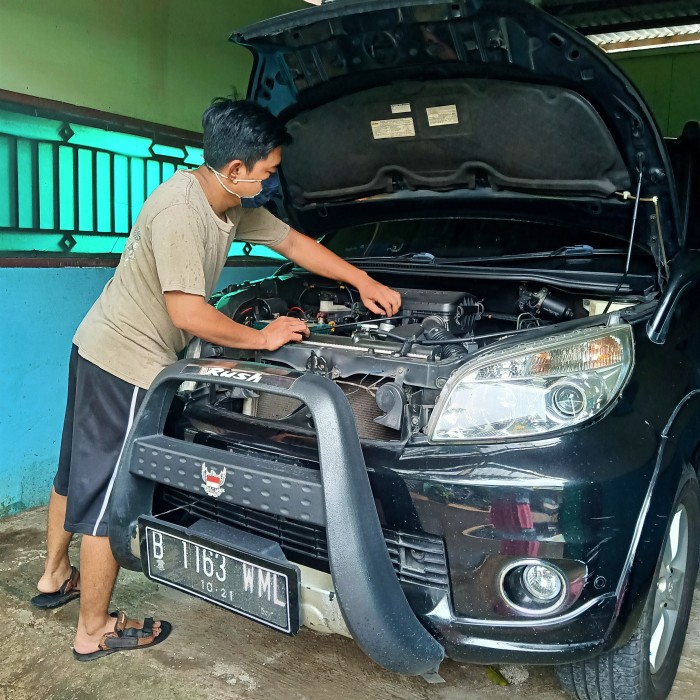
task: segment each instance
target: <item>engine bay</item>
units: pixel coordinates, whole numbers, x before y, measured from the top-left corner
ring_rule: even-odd
[[[234,285],[214,296],[211,301],[220,312],[237,322],[260,330],[280,315],[296,316],[306,322],[310,337],[272,351],[247,351],[221,347],[195,340],[188,351],[188,357],[232,359],[259,362],[324,376],[340,385],[353,409],[361,438],[398,441],[423,430],[440,393],[450,376],[476,351],[500,337],[526,329],[603,312],[602,302],[585,300],[573,294],[527,284],[478,280],[479,295],[464,288],[464,279],[436,288],[391,286],[402,295],[402,307],[394,318],[379,317],[366,308],[355,288],[319,277],[293,275]],[[229,413],[265,420],[283,421],[286,427],[314,430],[309,412],[298,402],[245,389],[225,390],[201,392],[202,399]]]

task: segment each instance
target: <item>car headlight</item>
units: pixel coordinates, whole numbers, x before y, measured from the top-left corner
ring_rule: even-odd
[[[536,436],[577,425],[599,414],[616,399],[628,379],[634,361],[634,344],[630,326],[622,325],[615,328],[583,329],[489,353],[465,365],[449,379],[442,392],[427,427],[427,432],[431,440],[437,442],[466,442]]]

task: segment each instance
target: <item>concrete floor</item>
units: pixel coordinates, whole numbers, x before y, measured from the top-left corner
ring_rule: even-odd
[[[398,699],[403,700],[474,700],[506,698],[564,700],[567,696],[560,690],[551,670],[542,668],[510,669],[520,676],[518,684],[505,687],[492,684],[483,667],[444,663],[440,671],[447,683],[429,686],[423,680],[392,675],[369,660],[351,640],[304,631],[292,639],[196,599],[153,583],[137,572],[121,572],[114,596],[114,607],[127,610],[133,617],[154,614],[174,623],[174,632],[163,645],[150,650],[114,654],[96,662],[80,664],[71,659],[71,644],[79,607],[75,601],[52,612],[39,611],[28,605],[43,563],[45,509],[37,509],[0,521],[0,700],[100,700],[113,697],[156,700],[242,699],[251,697],[314,700]],[[700,690],[700,591],[698,587],[689,632],[672,700],[696,699]]]

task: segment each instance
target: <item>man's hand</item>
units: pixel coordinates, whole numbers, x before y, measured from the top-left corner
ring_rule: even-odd
[[[297,318],[289,317],[279,317],[266,326],[262,331],[235,322],[206,302],[202,296],[176,291],[168,291],[163,294],[167,310],[174,325],[187,333],[217,345],[250,350],[275,350],[289,342],[297,342],[309,334],[306,324]]]
[[[265,328],[260,331],[263,335],[265,339],[265,343],[264,350],[273,351],[278,349],[289,342],[299,342],[305,337],[309,337],[309,331],[305,322],[297,318],[285,316],[281,316],[268,324]]]
[[[357,289],[366,307],[375,314],[390,316],[396,315],[401,306],[401,298],[398,293],[374,280],[363,271],[355,267],[312,239],[291,228],[284,241],[270,247],[277,252],[313,273],[335,280],[342,281]]]
[[[365,283],[357,285],[358,291],[365,306],[375,314],[384,315],[388,317],[394,316],[399,310],[401,306],[401,297],[399,293],[371,278],[367,278]]]

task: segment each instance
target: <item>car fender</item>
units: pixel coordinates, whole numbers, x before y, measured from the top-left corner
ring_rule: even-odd
[[[615,640],[614,647],[620,647],[627,643],[636,629],[653,583],[658,559],[675,498],[688,480],[698,475],[695,457],[699,447],[700,423],[700,389],[693,389],[685,395],[671,415],[661,434],[661,440],[656,465],[643,506],[639,515],[635,532],[639,533],[632,545],[629,556],[618,586],[618,604],[617,613],[611,622],[608,638]]]

